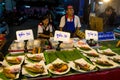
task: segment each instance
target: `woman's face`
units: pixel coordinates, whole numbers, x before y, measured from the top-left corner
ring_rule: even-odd
[[[49,22],[49,19],[48,18],[42,21],[44,26],[47,26]]]
[[[107,11],[106,12],[106,13],[108,16],[112,14],[112,10],[111,9]]]

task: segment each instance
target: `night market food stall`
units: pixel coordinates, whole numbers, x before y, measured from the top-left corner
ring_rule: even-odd
[[[113,80],[119,80],[120,70],[120,49],[118,40],[114,40],[114,36],[108,36],[113,34],[109,32],[107,33],[97,33],[100,35],[99,40],[102,40],[100,41],[96,41],[92,39],[88,40],[76,38],[67,38],[63,33],[58,36],[55,36],[51,38],[48,40],[42,39],[28,40],[22,41],[16,40],[10,45],[9,52],[5,57],[3,61],[0,66],[0,79],[6,80],[13,79],[19,80],[22,79],[33,79],[54,80],[58,79],[63,80],[70,79],[68,80],[73,80],[73,78],[76,80],[82,79],[87,80]],[[56,39],[56,37],[58,38],[62,37],[64,39],[60,41],[58,41],[61,39]],[[85,36],[90,36],[87,38],[92,38],[90,33],[90,34]],[[92,36],[96,34],[93,30],[92,35]],[[101,37],[101,36],[103,35],[108,35],[103,37]],[[90,32],[92,31],[87,31]],[[106,40],[108,41],[103,41]]]

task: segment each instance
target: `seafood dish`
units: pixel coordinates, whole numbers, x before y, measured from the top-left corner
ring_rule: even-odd
[[[58,72],[62,72],[67,71],[68,67],[68,65],[64,63],[54,63],[56,64],[52,64],[49,68],[50,70]]]
[[[51,63],[47,65],[48,69],[51,73],[60,75],[63,74],[67,74],[65,73],[69,72],[70,68],[68,64],[58,58],[56,60]]]
[[[109,61],[101,60],[96,60],[95,63],[102,66],[112,66],[114,65],[108,62]]]
[[[99,55],[95,50],[91,50],[89,51],[83,51],[83,54],[84,52],[87,56],[94,57],[99,57]]]
[[[102,54],[109,56],[112,56],[117,55],[113,52],[105,51],[104,50]]]
[[[5,58],[6,61],[11,64],[20,64],[22,62],[23,58],[20,56],[16,56],[18,57],[14,56],[16,57],[11,56],[9,56]]]
[[[12,79],[17,79],[18,77],[18,75],[20,71],[20,67],[18,66],[13,66],[9,67],[4,67],[3,69],[3,73],[7,78]]]
[[[72,61],[69,63],[72,69],[73,69],[80,72],[85,72],[89,71],[94,70],[96,66],[93,65],[89,63],[85,60],[82,58],[80,59],[78,59],[74,61]]]
[[[109,56],[115,56],[117,54],[114,52],[110,49],[100,50],[98,48],[98,52],[104,55]]]
[[[24,65],[24,68],[28,71],[35,73],[44,73],[44,69],[43,65],[39,64],[35,63],[37,64],[31,64],[33,65],[29,64]]]
[[[73,62],[75,63],[75,67],[79,70],[80,69],[87,71],[91,70],[90,69],[90,65],[82,63],[83,64],[81,64],[77,62]]]
[[[27,64],[23,65],[22,70],[22,75],[30,77],[36,77],[42,75],[47,75],[48,73],[47,69],[45,65],[44,61],[40,61],[39,63],[25,63]]]
[[[108,57],[108,59],[120,64],[120,56],[114,56],[112,57]]]
[[[31,60],[34,61],[38,62],[42,60],[44,60],[43,54],[41,53],[39,54],[26,54],[26,57]]]
[[[83,50],[91,50],[91,48],[87,45],[81,45],[79,48]]]

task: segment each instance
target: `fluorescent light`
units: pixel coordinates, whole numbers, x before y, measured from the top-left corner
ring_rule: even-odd
[[[105,2],[109,2],[111,0],[102,0]]]
[[[102,5],[104,3],[101,1],[97,3],[100,4]]]
[[[25,8],[30,8],[30,6],[26,5],[25,4]]]

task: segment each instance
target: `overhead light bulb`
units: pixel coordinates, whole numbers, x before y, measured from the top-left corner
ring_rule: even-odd
[[[109,2],[111,0],[102,0],[105,2]]]
[[[101,1],[97,3],[100,4],[102,5],[104,3]]]

